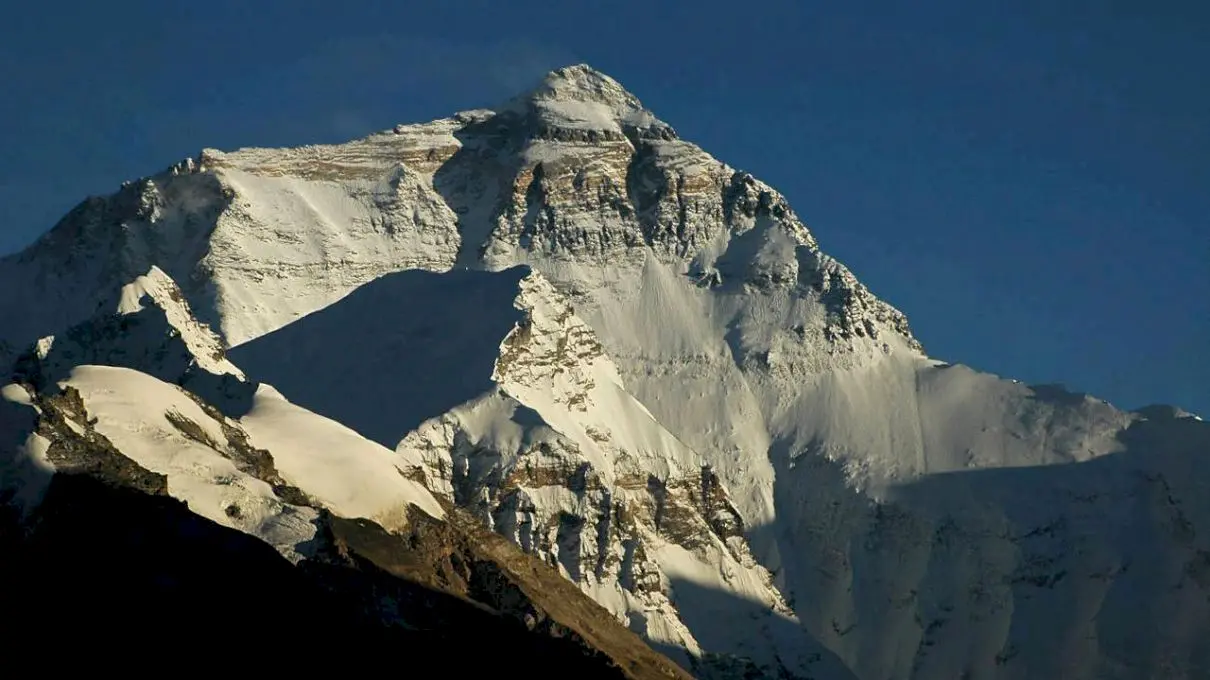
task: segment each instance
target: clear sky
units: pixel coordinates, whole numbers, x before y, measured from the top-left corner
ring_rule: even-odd
[[[682,135],[735,167],[749,171],[783,191],[828,252],[849,265],[874,292],[904,310],[930,355],[1029,382],[1060,382],[1129,408],[1162,401],[1210,414],[1210,2],[1168,0],[924,0],[909,3],[697,0],[374,2],[208,0],[204,2],[63,2],[8,3],[0,29],[0,254],[25,246],[85,195],[103,193],[208,147],[291,145],[343,140],[402,122],[420,121],[495,103],[532,85],[547,69],[583,61],[615,77]]]

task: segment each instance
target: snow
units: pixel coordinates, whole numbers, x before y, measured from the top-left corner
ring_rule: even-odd
[[[178,334],[185,344],[188,352],[200,367],[216,375],[230,374],[243,380],[243,373],[223,356],[223,345],[213,331],[196,320],[176,283],[158,267],[152,266],[149,271],[121,289],[115,311],[120,315],[135,315],[149,308],[154,308],[163,314],[168,326]],[[132,340],[127,336],[122,340],[129,344]]]
[[[46,457],[51,442],[35,431],[37,416],[36,409],[24,388],[15,384],[8,384],[0,388],[0,494],[12,494],[10,501],[23,513],[29,512],[38,505],[45,493],[54,472],[54,466]]]
[[[458,233],[447,226],[455,218],[451,210],[435,196],[431,185],[414,173],[402,169],[393,183],[358,179],[346,183],[306,181],[295,177],[262,177],[231,167],[220,170],[220,177],[246,207],[219,219],[215,246],[205,260],[218,270],[221,281],[216,295],[224,310],[222,328],[228,343],[235,346],[275,330],[312,311],[338,301],[355,288],[389,272],[408,268],[447,269],[453,265],[459,244]],[[385,219],[378,216],[399,201],[407,201],[406,210]],[[296,277],[306,277],[311,284],[300,288]]]
[[[229,355],[254,378],[275,385],[291,402],[338,421],[390,449],[419,424],[488,391],[500,343],[521,316],[513,306],[517,282],[526,272],[520,268],[507,272],[453,271],[443,275],[415,270],[380,277],[333,304],[275,332],[233,349]]]
[[[550,119],[568,127],[578,127],[588,129],[621,131],[616,118],[616,113],[607,105],[597,102],[573,101],[546,101],[540,103],[541,110]]]
[[[367,440],[346,427],[288,402],[273,387],[262,384],[257,388],[252,409],[238,421],[248,434],[252,445],[271,451],[277,470],[286,481],[300,488],[340,516],[371,519],[389,530],[404,528],[407,521],[406,508],[412,504],[435,518],[443,518],[445,513],[430,492],[421,485],[403,477],[398,465],[400,461],[390,450]]]
[[[52,442],[39,434],[30,432],[24,440],[10,449],[0,465],[0,488],[14,492],[9,500],[26,514],[39,504],[45,494],[55,469],[46,456]]]
[[[459,488],[465,497],[468,482],[520,474],[518,490],[522,517],[502,506],[485,515],[488,522],[529,550],[545,551],[541,526],[560,517],[583,517],[583,534],[570,555],[562,544],[548,548],[561,573],[650,640],[700,653],[694,630],[688,629],[665,592],[635,594],[622,585],[625,576],[584,566],[626,558],[615,528],[608,548],[601,548],[600,524],[612,521],[599,510],[615,502],[637,510],[652,502],[648,490],[630,491],[616,485],[623,476],[672,484],[700,473],[703,459],[658,423],[644,406],[627,392],[614,364],[601,350],[591,330],[573,311],[567,301],[539,273],[527,271],[519,281],[508,271],[494,275],[515,291],[514,307],[525,314],[498,344],[492,389],[422,424],[396,446],[401,460],[426,470],[434,489],[454,499]],[[657,555],[653,569],[691,564],[696,571],[726,574],[709,583],[727,590],[741,589],[744,596],[768,609],[788,610],[771,586],[769,574],[750,560],[742,538],[729,545],[711,533],[705,517],[698,516],[690,529],[699,547],[668,562],[657,556],[671,544],[649,523],[638,530],[645,545]],[[607,497],[551,479],[527,482],[528,470],[586,469],[609,490]],[[745,644],[755,656],[792,658],[793,639],[782,639],[775,650],[757,633]],[[444,313],[462,316],[472,313],[456,298],[446,296]],[[704,593],[682,593],[681,606],[710,596]],[[395,384],[397,377],[384,371],[377,379]],[[486,488],[485,502],[491,503],[494,493]],[[804,658],[793,663],[810,666]]]
[[[500,110],[524,114],[534,113],[545,122],[561,127],[577,129],[607,130],[621,133],[621,122],[642,128],[658,122],[650,112],[643,108],[640,102],[613,79],[584,65],[576,65],[557,70],[549,74],[537,88],[506,103]]]
[[[102,366],[79,366],[64,383],[79,390],[90,415],[97,419],[95,429],[110,440],[122,453],[147,470],[167,476],[168,493],[187,504],[192,511],[219,524],[263,539],[288,558],[296,561],[306,554],[306,544],[315,539],[317,512],[310,508],[287,505],[278,498],[267,483],[242,472],[220,450],[187,436],[168,419],[169,412],[193,422],[221,449],[227,441],[221,426],[178,388],[147,375],[130,369]]]
[[[529,339],[522,358],[502,372],[503,355],[492,376],[500,383],[503,390],[539,414],[554,429],[573,439],[597,469],[608,470],[615,465],[610,455],[589,432],[609,433],[610,446],[641,459],[646,472],[665,478],[677,471],[696,467],[701,459],[658,424],[645,407],[626,392],[615,366],[608,357],[593,350],[594,337],[591,329],[574,314],[566,302],[540,274],[531,273],[519,284],[520,292],[516,305],[527,312]],[[563,366],[547,373],[543,368],[552,364]],[[566,354],[576,355],[576,361],[572,364],[565,359]],[[582,349],[571,344],[578,337],[583,345]]]
[[[9,383],[0,388],[0,396],[4,401],[24,406],[32,407],[33,403],[29,393],[22,387],[14,383]]]

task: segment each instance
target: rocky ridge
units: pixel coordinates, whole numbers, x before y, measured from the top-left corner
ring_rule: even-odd
[[[197,378],[203,374],[264,396],[266,387],[246,384],[243,374],[208,342],[215,337],[191,316],[170,278],[154,270],[122,289],[119,310],[76,325],[57,342],[48,337],[24,353],[4,390],[0,411],[0,496],[7,511],[0,525],[0,573],[54,596],[35,601],[13,588],[4,592],[6,639],[33,639],[29,622],[47,619],[48,612],[82,612],[70,626],[56,626],[60,637],[98,648],[114,643],[94,608],[117,606],[104,595],[120,583],[130,601],[172,603],[173,638],[150,653],[169,655],[185,634],[197,641],[276,627],[279,635],[318,634],[341,644],[386,645],[423,654],[453,653],[467,634],[480,635],[480,651],[497,657],[488,663],[469,660],[467,668],[499,668],[514,653],[538,654],[551,664],[538,675],[555,677],[571,671],[595,677],[673,678],[686,676],[551,570],[436,500],[396,471],[397,484],[411,487],[401,514],[356,516],[347,505],[325,501],[333,492],[301,471],[295,451],[259,449],[266,426],[254,407],[240,419],[221,412],[240,405],[230,398],[211,405],[187,386],[217,384]],[[66,552],[92,546],[109,554],[107,565],[63,588]],[[220,573],[244,573],[247,582],[199,581],[200,570],[210,563]],[[158,640],[166,633],[159,617],[154,626],[137,626],[124,632]],[[339,427],[313,414],[304,415],[322,427]],[[272,614],[274,598],[285,598],[285,610]],[[94,546],[98,536],[110,536],[109,545]],[[107,526],[103,533],[88,529],[99,521]]]

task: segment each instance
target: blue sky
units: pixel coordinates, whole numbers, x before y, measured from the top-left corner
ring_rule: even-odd
[[[1210,414],[1210,3],[1127,0],[850,2],[531,2],[239,2],[172,3],[129,0],[119,3],[23,3],[7,9],[0,30],[0,254],[23,247],[87,194],[104,193],[205,148],[338,141],[386,127],[500,102],[556,66],[585,62],[614,76],[687,139],[782,190],[828,251],[849,265],[876,293],[903,309],[931,355],[1030,382],[1061,382],[1128,408],[1163,401]]]

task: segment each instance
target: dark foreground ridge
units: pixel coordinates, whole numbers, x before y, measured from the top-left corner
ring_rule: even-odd
[[[424,572],[424,562],[435,557],[445,562],[428,569],[433,578],[454,584],[459,565],[468,592],[517,607],[525,598],[492,563],[458,565],[457,545],[439,543],[457,532],[436,521],[412,538],[414,550],[370,522],[330,519],[333,552],[294,566],[263,542],[195,515],[182,503],[165,495],[143,493],[82,474],[58,474],[52,479],[43,503],[25,522],[8,513],[0,527],[0,578],[9,586],[0,589],[0,635],[9,649],[30,649],[50,641],[89,656],[91,666],[128,668],[142,661],[176,659],[179,663],[310,669],[337,663],[342,667],[425,667],[459,676],[519,671],[531,677],[685,677],[667,662],[667,673],[643,667],[648,659],[633,658],[628,673],[606,654],[554,620],[537,621],[538,609],[531,607],[530,626],[505,612],[428,585],[405,574]],[[377,565],[395,562],[390,573]]]

